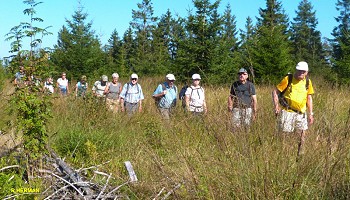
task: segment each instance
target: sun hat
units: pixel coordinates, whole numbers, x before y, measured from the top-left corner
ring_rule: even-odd
[[[87,79],[88,78],[84,75],[82,75],[81,78],[81,80],[86,81]]]
[[[131,75],[131,79],[135,78],[138,79],[138,75],[134,73],[134,74]]]
[[[308,71],[309,69],[308,68],[308,64],[306,62],[302,61],[300,62],[296,65],[296,70],[304,71]]]
[[[119,74],[117,73],[113,73],[112,76],[112,78],[119,78]]]
[[[176,80],[174,75],[172,74],[167,74],[166,77],[168,80]]]
[[[201,78],[199,74],[193,74],[192,77],[193,80],[198,79],[200,80]]]
[[[102,75],[102,78],[101,76],[102,81],[108,81],[108,77],[106,75]]]
[[[248,73],[246,69],[245,68],[241,68],[238,72],[239,74],[242,73]]]

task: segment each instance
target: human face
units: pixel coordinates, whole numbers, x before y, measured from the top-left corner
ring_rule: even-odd
[[[111,77],[113,78],[112,81],[114,83],[116,83],[118,81],[118,77]]]
[[[200,82],[200,79],[193,79],[193,84],[194,86],[198,86]]]
[[[167,81],[170,87],[172,87],[174,85],[174,81],[176,80],[169,80]]]
[[[302,80],[305,79],[305,78],[308,73],[308,71],[301,70],[297,70],[295,76],[298,80]]]
[[[244,82],[247,80],[248,76],[248,74],[244,72],[245,73],[238,73],[239,81]]]
[[[137,83],[138,79],[136,78],[131,78],[131,82],[133,85]]]
[[[62,74],[62,78],[65,79],[66,78],[66,74]]]

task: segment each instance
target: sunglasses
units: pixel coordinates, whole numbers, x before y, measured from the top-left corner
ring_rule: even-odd
[[[132,81],[137,80],[137,78],[133,78],[130,80],[134,80]]]

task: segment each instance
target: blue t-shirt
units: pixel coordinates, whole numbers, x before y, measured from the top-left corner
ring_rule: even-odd
[[[167,93],[160,99],[159,104],[158,106],[162,108],[169,108],[172,106],[176,105],[177,95],[177,87],[174,85],[173,87],[169,87],[168,83],[166,82],[164,82],[165,90],[167,90]],[[153,96],[159,94],[163,92],[163,85],[161,84],[159,84],[155,91],[154,90]]]

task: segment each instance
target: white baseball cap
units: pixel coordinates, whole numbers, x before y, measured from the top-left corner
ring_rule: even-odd
[[[198,74],[193,74],[192,77],[193,80],[197,79],[201,79],[200,75]]]
[[[119,74],[117,73],[113,73],[112,76],[114,78],[119,78]]]
[[[134,73],[134,74],[131,75],[131,79],[135,78],[138,79],[138,75]]]
[[[308,68],[308,64],[306,62],[302,61],[300,62],[296,65],[296,70],[304,71],[308,71],[309,69]]]
[[[176,80],[174,75],[172,74],[167,74],[166,77],[168,80]]]
[[[108,77],[106,75],[102,75],[102,78],[101,76],[102,81],[108,81]]]

